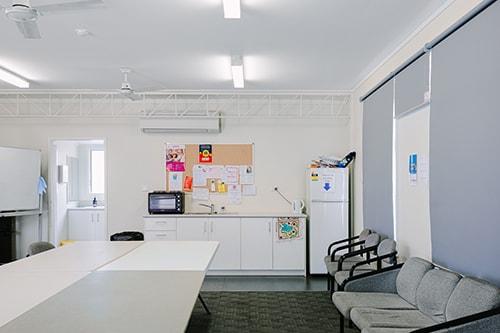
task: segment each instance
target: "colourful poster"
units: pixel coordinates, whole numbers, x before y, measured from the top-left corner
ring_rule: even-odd
[[[301,237],[300,222],[299,218],[289,218],[281,217],[277,219],[277,232],[278,240],[288,240],[297,239]]]
[[[212,163],[212,145],[210,144],[200,144],[199,147],[199,163]]]
[[[171,172],[185,172],[185,145],[181,144],[166,144],[166,169]]]

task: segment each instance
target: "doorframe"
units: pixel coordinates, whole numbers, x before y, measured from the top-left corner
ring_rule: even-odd
[[[48,220],[48,240],[58,247],[58,244],[55,244],[56,238],[56,231],[55,226],[57,219],[57,200],[58,198],[56,185],[58,181],[57,168],[57,147],[55,143],[59,141],[93,141],[98,140],[103,141],[105,160],[105,168],[104,172],[105,176],[104,192],[104,213],[106,220],[106,230],[109,235],[108,203],[108,176],[109,174],[108,170],[109,166],[108,147],[108,137],[71,137],[73,138],[63,137],[57,138],[51,137],[48,141],[48,186],[49,190],[48,195],[48,205],[49,209]]]

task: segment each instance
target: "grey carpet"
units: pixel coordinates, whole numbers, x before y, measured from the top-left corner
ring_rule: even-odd
[[[198,301],[195,307],[187,331],[191,333],[196,332],[331,332],[339,332],[339,316],[330,299],[328,292],[255,292],[201,292],[203,297],[212,314],[207,316]],[[345,333],[355,333],[360,331],[346,328]]]

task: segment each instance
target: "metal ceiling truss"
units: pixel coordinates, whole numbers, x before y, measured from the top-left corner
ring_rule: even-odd
[[[294,119],[333,119],[349,123],[351,112],[351,103],[352,97],[350,93],[203,93],[195,92],[191,93],[181,92],[170,93],[166,92],[141,94],[141,101],[132,101],[114,92],[5,92],[0,92],[0,118],[213,118],[217,117],[243,119],[259,118]]]

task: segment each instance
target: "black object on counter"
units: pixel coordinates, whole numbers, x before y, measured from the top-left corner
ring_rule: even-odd
[[[112,235],[111,234],[110,241],[143,241],[144,237],[143,233],[136,231],[123,231],[125,232],[116,233]]]

